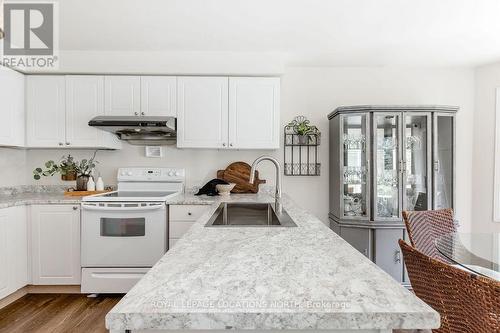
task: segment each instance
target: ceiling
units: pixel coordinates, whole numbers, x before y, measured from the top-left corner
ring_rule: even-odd
[[[279,54],[285,57],[288,65],[319,66],[375,66],[394,65],[417,66],[471,66],[500,61],[500,1],[495,0],[269,0],[65,0],[59,2],[60,50],[144,52],[154,51],[169,52],[215,52],[268,53]]]

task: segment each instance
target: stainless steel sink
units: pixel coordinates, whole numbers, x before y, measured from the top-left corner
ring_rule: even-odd
[[[297,226],[290,217],[284,210],[280,213],[277,214],[272,204],[262,203],[221,203],[209,220],[205,226],[208,227],[226,227],[231,226],[240,227],[244,226],[267,227],[295,227]]]

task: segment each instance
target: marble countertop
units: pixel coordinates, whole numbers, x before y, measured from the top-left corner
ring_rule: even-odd
[[[184,236],[130,291],[106,316],[106,328],[118,331],[128,330],[169,329],[418,329],[439,328],[439,315],[332,231],[314,216],[299,207],[288,198],[284,197],[284,207],[298,226],[294,228],[272,227],[224,227],[208,228],[204,226],[221,201],[273,202],[273,198],[264,194],[251,195],[232,195],[228,199],[180,195],[169,200],[169,204],[212,204]]]
[[[6,208],[14,206],[36,204],[79,204],[81,201],[81,197],[66,196],[61,192],[23,192],[9,195],[5,194],[0,194],[0,208]]]

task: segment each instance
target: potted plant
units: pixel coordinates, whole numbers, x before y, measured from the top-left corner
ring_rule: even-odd
[[[45,163],[45,170],[39,167],[33,171],[33,176],[35,180],[39,180],[43,176],[52,176],[57,173],[61,173],[61,179],[67,181],[76,179],[77,185],[76,191],[85,191],[90,176],[97,162],[95,158],[97,152],[96,150],[90,159],[83,159],[79,162],[74,160],[73,156],[69,154],[62,157],[59,163],[50,160]]]
[[[310,140],[310,134],[317,133],[317,127],[313,125],[310,125],[310,121],[306,117],[302,116],[298,116],[287,125],[287,126],[293,129],[294,133],[298,135],[298,144],[305,144],[303,145],[309,144]]]

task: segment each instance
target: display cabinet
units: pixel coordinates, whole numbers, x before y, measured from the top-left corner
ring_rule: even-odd
[[[397,245],[397,239],[406,237],[402,214],[402,210],[422,210],[446,208],[454,208],[455,115],[459,108],[450,106],[349,106],[338,108],[328,116],[330,123],[329,145],[330,149],[330,193],[329,200],[331,228],[355,247],[399,281],[406,282],[400,251]]]

